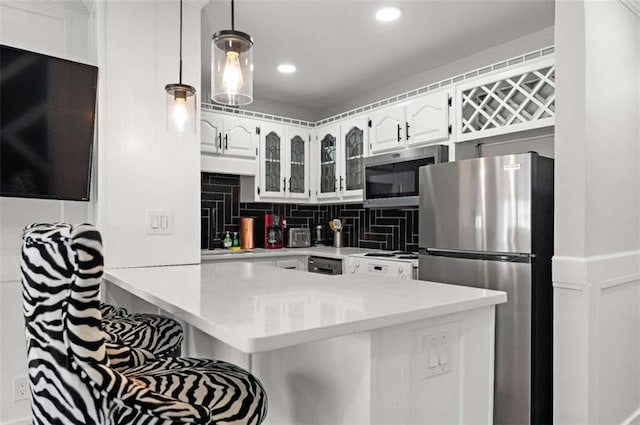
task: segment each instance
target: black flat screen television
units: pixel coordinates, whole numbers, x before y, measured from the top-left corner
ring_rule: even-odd
[[[0,196],[85,201],[89,200],[92,154],[93,149],[98,69],[93,66],[6,46],[0,44]]]

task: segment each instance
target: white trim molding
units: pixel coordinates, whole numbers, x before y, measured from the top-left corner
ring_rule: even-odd
[[[577,289],[582,286],[588,286],[597,285],[601,287],[608,287],[620,285],[630,282],[640,280],[640,250],[587,257],[553,256],[553,277],[554,287],[563,287],[567,289]]]

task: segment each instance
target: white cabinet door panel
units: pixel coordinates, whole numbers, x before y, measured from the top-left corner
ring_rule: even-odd
[[[286,150],[285,161],[286,172],[288,180],[287,185],[287,197],[299,199],[308,199],[310,196],[310,132],[302,128],[292,126],[288,126],[285,131],[286,135],[286,142],[284,145]]]
[[[205,153],[214,154],[222,153],[222,141],[223,125],[222,118],[218,115],[202,111],[201,128],[201,152]]]
[[[284,126],[267,123],[263,123],[260,128],[260,198],[271,197],[283,198],[285,195],[287,175],[285,166],[287,157],[286,152],[286,136]]]
[[[442,91],[422,97],[408,104],[406,109],[407,115],[407,126],[405,130],[405,136],[408,137],[408,146],[413,147],[446,140],[449,139],[449,91]]]
[[[253,120],[233,117],[225,117],[224,120],[225,133],[223,139],[223,147],[225,155],[245,157],[256,157],[255,144],[255,123]]]
[[[373,154],[401,149],[406,147],[406,142],[404,133],[405,125],[405,105],[399,105],[386,108],[372,113],[370,117],[371,125],[369,132],[370,153]]]

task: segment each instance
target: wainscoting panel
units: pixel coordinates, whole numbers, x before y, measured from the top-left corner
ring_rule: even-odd
[[[240,203],[240,176],[222,174],[202,173],[201,188],[201,249],[209,249],[215,239],[219,239],[227,231],[238,231],[240,216],[263,216],[268,213],[284,215],[288,227],[312,227],[318,224],[328,225],[329,219],[340,218],[345,220],[344,240],[345,246],[389,250],[418,251],[418,208],[390,210],[365,209],[361,203],[355,204],[318,205],[271,203]]]

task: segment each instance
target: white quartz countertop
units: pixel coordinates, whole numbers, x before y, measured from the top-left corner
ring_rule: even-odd
[[[201,250],[201,257],[203,261],[226,261],[230,259],[234,260],[244,258],[265,258],[289,256],[307,256],[311,255],[322,256],[331,258],[344,259],[351,255],[377,251],[378,250],[359,248],[337,248],[326,246],[312,246],[314,247],[272,249],[258,248],[246,251],[230,251],[225,249],[205,250]]]
[[[105,271],[106,280],[165,310],[214,337],[246,353],[266,351],[300,344],[473,309],[506,302],[506,294],[502,292],[421,281],[415,281],[367,275],[343,275],[329,276],[245,262],[223,262],[214,261],[198,265],[112,269]]]

